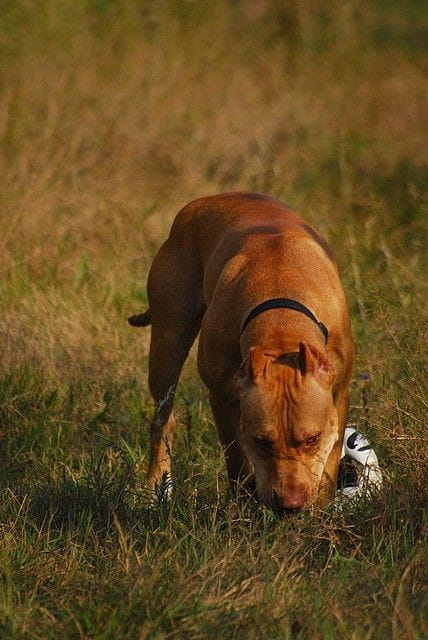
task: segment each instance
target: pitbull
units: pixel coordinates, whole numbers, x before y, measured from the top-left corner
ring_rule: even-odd
[[[150,269],[147,285],[149,311],[128,319],[132,326],[152,326],[149,360],[149,388],[155,402],[155,414],[151,424],[150,455],[147,477],[148,486],[152,490],[171,474],[170,461],[176,421],[172,410],[177,382],[188,352],[199,332],[198,371],[209,392],[209,399],[226,462],[229,479],[233,486],[245,486],[256,492],[260,501],[280,514],[297,512],[315,505],[323,507],[334,495],[349,401],[349,384],[355,359],[350,319],[335,257],[323,238],[284,204],[267,196],[246,192],[221,194],[195,200],[183,208],[175,218],[168,238],[159,250]]]

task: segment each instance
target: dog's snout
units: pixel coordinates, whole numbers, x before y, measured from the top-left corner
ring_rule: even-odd
[[[299,512],[306,506],[307,500],[307,492],[302,488],[293,488],[286,491],[282,491],[280,492],[274,491],[273,496],[273,504],[272,504],[274,511],[280,514],[291,514]]]

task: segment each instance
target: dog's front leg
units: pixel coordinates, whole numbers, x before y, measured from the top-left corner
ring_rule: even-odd
[[[239,400],[235,400],[231,402],[216,394],[210,392],[210,402],[219,437],[224,453],[229,480],[233,493],[240,492],[253,494],[255,490],[254,478],[246,458],[239,443],[238,433],[239,434],[240,409]]]
[[[337,487],[337,477],[342,451],[343,438],[346,424],[349,406],[349,390],[348,385],[344,385],[335,395],[334,402],[337,413],[338,421],[338,439],[329,455],[324,469],[318,501],[319,506],[323,506],[333,499],[335,495]]]

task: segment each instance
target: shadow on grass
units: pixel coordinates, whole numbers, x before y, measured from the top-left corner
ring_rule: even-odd
[[[321,569],[328,566],[334,556],[351,557],[357,555],[376,561],[385,561],[392,567],[410,554],[423,535],[424,509],[427,503],[427,489],[422,477],[410,475],[399,482],[387,480],[382,492],[345,504],[339,509],[332,505],[321,513],[303,513],[297,516],[280,519],[253,499],[237,500],[230,496],[226,484],[220,490],[209,483],[177,484],[170,500],[161,497],[154,506],[147,492],[140,487],[141,479],[136,475],[134,466],[124,451],[116,447],[107,446],[97,459],[93,458],[79,477],[75,477],[70,469],[65,469],[62,477],[55,479],[45,475],[26,488],[27,516],[39,528],[87,535],[88,530],[100,538],[117,534],[117,524],[137,538],[156,538],[155,534],[168,531],[168,539],[184,540],[188,536],[223,540],[240,537],[273,543],[278,536],[302,549],[311,566]],[[23,484],[15,485],[12,473],[8,487],[3,474],[3,491],[8,488],[18,501],[23,498]]]
[[[106,447],[98,459],[93,459],[82,476],[77,479],[70,470],[65,470],[62,478],[56,481],[48,478],[36,487],[30,499],[29,515],[40,525],[48,522],[51,528],[64,530],[77,528],[85,530],[89,526],[101,533],[111,529],[116,518],[123,522],[128,522],[132,514],[136,481],[133,467],[121,450],[113,449],[115,464],[112,469],[109,453],[110,447]]]

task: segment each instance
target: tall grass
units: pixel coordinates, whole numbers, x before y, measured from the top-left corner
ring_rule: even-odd
[[[426,485],[424,297],[426,218],[426,95],[423,3],[412,0],[388,3],[252,0],[247,2],[66,0],[4,1],[0,7],[0,168],[1,181],[0,322],[0,636],[6,640],[28,638],[195,638],[415,639],[427,634],[426,581]],[[149,330],[131,331],[125,317],[145,306],[145,279],[150,262],[178,208],[199,195],[238,189],[262,190],[288,202],[327,237],[339,257],[358,348],[350,417],[375,444],[385,475],[385,491],[351,508],[281,521],[259,506],[237,504],[228,494],[224,465],[205,396],[191,354],[178,394],[181,430],[173,460],[176,482],[172,501],[154,509],[148,505],[143,483],[151,408],[146,382]],[[370,386],[362,386],[361,372],[370,372]]]

